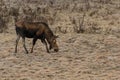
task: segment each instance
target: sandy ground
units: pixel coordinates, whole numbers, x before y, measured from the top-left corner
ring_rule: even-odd
[[[12,32],[5,33],[1,33],[0,36],[1,37],[0,42],[0,80],[120,80],[120,38],[117,37],[113,35],[92,34],[77,34],[73,33],[69,34],[59,34],[60,38],[57,40],[59,45],[60,51],[56,53],[55,52],[51,52],[50,54],[47,53],[44,45],[39,41],[38,40],[36,46],[35,44],[34,53],[25,54],[25,52],[22,46],[22,41],[19,42],[18,48],[18,52],[15,57],[15,55],[13,55],[14,51],[16,35],[14,34],[14,30],[10,31]],[[30,51],[32,39],[26,39],[26,45],[29,51]]]

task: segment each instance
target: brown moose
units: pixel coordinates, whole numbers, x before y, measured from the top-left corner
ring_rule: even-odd
[[[32,54],[33,50],[35,44],[38,39],[40,39],[43,44],[45,44],[47,52],[49,53],[50,51],[48,50],[54,49],[55,52],[58,52],[59,49],[57,44],[56,39],[58,36],[55,36],[52,31],[49,27],[48,24],[47,24],[44,22],[29,22],[21,21],[17,21],[15,24],[15,28],[17,36],[15,49],[15,53],[17,53],[17,47],[20,37],[22,37],[23,46],[27,54],[28,52],[28,51],[25,44],[25,38],[33,38],[32,49],[31,47],[31,52]],[[49,43],[49,49],[48,47],[47,43],[48,45]]]

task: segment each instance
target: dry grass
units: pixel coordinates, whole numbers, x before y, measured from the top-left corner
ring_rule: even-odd
[[[3,38],[0,43],[1,48],[0,49],[0,54],[1,52],[0,59],[0,79],[3,80],[34,80],[83,80],[95,80],[93,79],[102,80],[119,80],[120,76],[119,77],[120,71],[120,48],[119,50],[120,39],[113,35],[107,35],[109,36],[98,34],[67,34],[69,33],[62,35],[64,34],[59,35],[60,37],[58,40],[60,51],[56,53],[51,52],[53,53],[48,54],[45,49],[45,45],[44,47],[39,40],[37,43],[34,50],[34,53],[25,54],[25,52],[22,45],[22,41],[20,41],[18,49],[18,52],[15,57],[13,54],[15,45],[14,44],[16,36],[12,33],[9,33],[5,34],[0,34],[0,37]],[[27,38],[26,43],[27,47],[30,51],[31,45],[32,40]]]

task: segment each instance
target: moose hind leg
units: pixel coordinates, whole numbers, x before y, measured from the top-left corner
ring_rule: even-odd
[[[45,44],[47,52],[50,53],[48,48],[47,43],[45,40],[46,39],[41,39],[41,41],[44,45]]]
[[[23,36],[22,40],[23,38],[23,46],[26,52],[27,55],[28,53],[28,51],[25,44],[25,38]]]
[[[33,40],[33,42],[31,50],[31,54],[33,51],[33,49],[35,44],[37,40],[35,37]]]
[[[17,46],[20,39],[20,35],[17,35],[16,43],[15,48],[15,53],[17,53]]]

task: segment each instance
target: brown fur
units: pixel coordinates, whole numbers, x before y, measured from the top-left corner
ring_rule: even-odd
[[[22,37],[23,42],[23,46],[27,54],[28,52],[28,51],[25,45],[25,40],[26,36],[28,38],[33,38],[33,43],[32,47],[31,52],[33,52],[33,48],[38,38],[39,39],[40,39],[43,44],[45,44],[47,51],[48,53],[49,51],[49,49],[55,49],[53,50],[57,52],[59,50],[58,47],[57,43],[56,42],[56,38],[57,38],[53,33],[47,24],[42,22],[31,22],[19,21],[15,23],[17,36],[16,42],[15,53],[17,53],[17,47],[20,37]],[[49,44],[49,48],[48,50],[47,42]]]

